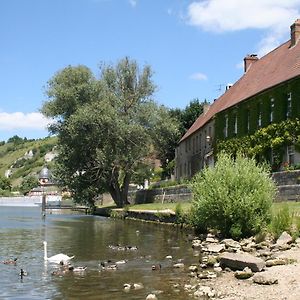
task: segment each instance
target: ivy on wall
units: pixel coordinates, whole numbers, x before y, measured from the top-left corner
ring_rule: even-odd
[[[216,152],[224,151],[235,155],[238,151],[248,156],[270,160],[270,151],[272,150],[274,162],[275,165],[279,165],[282,161],[283,147],[286,145],[295,145],[296,150],[300,152],[300,119],[297,118],[293,120],[289,119],[278,123],[274,123],[260,129],[251,135],[241,137],[237,137],[217,142]]]

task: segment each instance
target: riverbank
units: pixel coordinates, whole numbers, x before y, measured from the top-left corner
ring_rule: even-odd
[[[265,259],[270,259],[276,257],[276,259],[281,259],[289,263],[282,265],[277,265],[270,267],[265,267],[262,272],[255,273],[257,277],[262,276],[262,278],[267,279],[264,284],[253,282],[254,275],[247,279],[237,279],[234,272],[226,268],[216,271],[213,276],[206,276],[202,275],[208,270],[202,264],[201,259],[206,255],[216,257],[227,251],[237,253],[245,253],[243,249],[239,248],[234,250],[220,247],[221,251],[216,255],[212,249],[218,247],[223,243],[213,238],[212,242],[210,246],[212,251],[207,252],[195,249],[194,255],[199,255],[199,263],[196,267],[198,272],[182,273],[185,278],[186,283],[184,287],[192,298],[197,298],[197,295],[205,295],[206,299],[245,300],[263,299],[266,300],[276,300],[280,299],[291,300],[300,299],[300,282],[298,274],[300,273],[300,243],[296,243],[288,244],[284,247],[273,251],[274,245],[266,243],[254,246],[259,250],[253,250],[252,257],[258,257],[266,255]],[[106,210],[114,217],[119,217],[157,222],[162,224],[166,219],[170,223],[176,223],[176,215],[174,211],[169,209],[155,210],[142,210],[115,209],[111,210]],[[187,269],[192,270],[195,266],[183,266]],[[198,238],[195,235],[191,240],[191,248],[194,240]],[[220,260],[217,257],[216,261]]]
[[[214,299],[233,300],[255,300],[259,299],[268,300],[293,300],[300,299],[300,282],[299,278],[300,270],[300,249],[298,245],[292,249],[280,253],[279,257],[294,261],[293,263],[285,265],[280,265],[271,267],[262,272],[264,277],[269,278],[277,279],[276,284],[266,285],[254,283],[252,278],[241,280],[236,279],[233,272],[223,272],[215,279],[207,280],[203,280],[201,285],[210,287],[215,293]]]

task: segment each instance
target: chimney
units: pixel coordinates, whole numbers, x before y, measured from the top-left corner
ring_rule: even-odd
[[[247,55],[244,59],[244,72],[246,73],[251,65],[258,60],[258,58],[256,54],[250,54],[252,55]]]
[[[291,30],[291,43],[290,47],[292,47],[296,45],[300,37],[300,19],[298,19],[290,26]]]

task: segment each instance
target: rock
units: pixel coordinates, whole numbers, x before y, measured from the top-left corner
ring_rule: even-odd
[[[216,238],[212,237],[207,237],[205,241],[209,243],[218,243],[219,242]]]
[[[269,285],[276,284],[278,283],[278,279],[267,274],[260,273],[256,273],[253,277],[252,279],[254,283],[260,284],[263,285]]]
[[[218,253],[219,253],[225,250],[225,245],[223,244],[211,244],[207,245],[207,252]]]
[[[217,277],[216,273],[207,271],[208,272],[203,272],[198,274],[198,278],[201,279],[212,279]]]
[[[222,268],[220,267],[214,267],[214,271],[218,273],[221,273],[222,272]]]
[[[189,271],[193,272],[197,272],[198,271],[198,267],[194,265],[192,265],[189,267]]]
[[[157,298],[155,294],[148,294],[146,298],[146,300],[157,300]]]
[[[234,274],[237,279],[247,279],[253,276],[253,273],[251,269],[247,267],[245,268],[243,269],[245,270],[240,271],[236,271]]]
[[[174,264],[173,267],[176,268],[184,268],[184,263],[176,263],[178,264]]]
[[[233,270],[242,270],[246,267],[248,267],[254,272],[260,272],[266,266],[265,261],[261,259],[247,253],[229,253],[227,252],[220,255],[220,264],[222,268],[228,267],[232,269]]]
[[[173,256],[170,255],[166,256],[166,259],[172,259],[172,257]]]
[[[294,240],[292,238],[285,230],[278,239],[277,238],[276,244],[280,246],[284,245],[289,244]]]
[[[201,249],[202,248],[202,244],[201,240],[197,239],[196,239],[192,241],[192,248],[196,249],[200,248]]]
[[[237,250],[241,249],[241,247],[240,243],[232,239],[226,239],[222,240],[222,243],[225,244],[226,248],[231,248],[235,250]]]
[[[213,288],[212,288],[208,286],[202,286],[195,292],[194,293],[194,297],[215,297],[216,295],[216,293]]]
[[[277,258],[273,259],[270,259],[266,261],[266,266],[269,267],[280,265],[285,265],[289,262],[285,259],[281,258]]]

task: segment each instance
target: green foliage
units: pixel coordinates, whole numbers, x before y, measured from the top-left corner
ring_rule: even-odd
[[[293,120],[289,119],[278,123],[271,124],[266,127],[259,129],[255,133],[251,135],[238,138],[233,138],[217,142],[217,152],[223,151],[234,155],[238,152],[240,152],[247,156],[252,157],[259,157],[263,160],[268,160],[268,152],[271,148],[273,152],[274,161],[273,170],[276,170],[282,165],[283,146],[288,145],[297,144],[299,139],[300,133],[300,121],[298,118]]]
[[[20,144],[27,140],[26,138],[24,139],[18,136],[19,135],[14,135],[14,136],[8,139],[7,143]]]
[[[59,120],[52,127],[52,131],[58,133],[59,143],[59,152],[58,163],[55,173],[61,184],[68,187],[72,192],[75,201],[85,201],[93,205],[97,195],[105,191],[109,192],[119,208],[127,204],[127,199],[129,183],[138,166],[153,154],[153,145],[156,151],[163,149],[170,136],[175,135],[176,125],[170,117],[166,108],[157,105],[151,98],[155,90],[155,86],[152,80],[152,72],[150,66],[145,66],[141,71],[137,62],[124,58],[115,65],[102,65],[100,79],[96,80],[89,69],[83,66],[75,67],[69,67],[56,74],[49,82],[47,93],[50,99],[44,104],[42,111],[45,115]]]
[[[5,174],[5,170],[11,170],[12,174],[10,176],[10,180],[13,188],[19,187],[23,178],[30,174],[36,175],[41,169],[44,163],[44,155],[42,155],[38,149],[44,145],[44,144],[48,145],[49,143],[48,149],[52,149],[56,144],[58,140],[54,137],[35,140],[31,140],[24,138],[22,143],[16,145],[11,142],[0,145],[0,174]],[[25,159],[24,154],[29,152],[31,149],[33,153],[33,157]]]
[[[28,192],[32,190],[32,188],[37,187],[38,187],[39,184],[38,179],[36,176],[32,176],[32,175],[24,178],[19,188],[21,193],[25,195],[29,193]]]
[[[293,218],[291,214],[290,213],[288,204],[282,207],[282,208],[272,215],[272,217],[270,225],[270,230],[276,240],[279,237],[283,231],[291,232],[291,226],[293,222]]]
[[[11,184],[10,179],[3,176],[0,176],[0,189],[3,190],[10,191],[12,187]]]
[[[189,223],[188,222],[188,214],[184,212],[184,211],[182,207],[181,203],[177,203],[175,207],[175,214],[176,218],[175,222],[178,224],[182,224],[181,225]]]
[[[210,228],[219,230],[225,236],[231,236],[235,238],[239,238],[252,235],[261,231],[270,220],[270,208],[275,195],[276,188],[274,183],[270,177],[268,171],[265,166],[257,165],[253,159],[244,158],[242,155],[238,153],[235,160],[229,155],[222,152],[219,155],[215,167],[207,168],[201,173],[196,175],[192,184],[192,188],[194,196],[191,215],[193,225],[200,230],[206,230]]]

